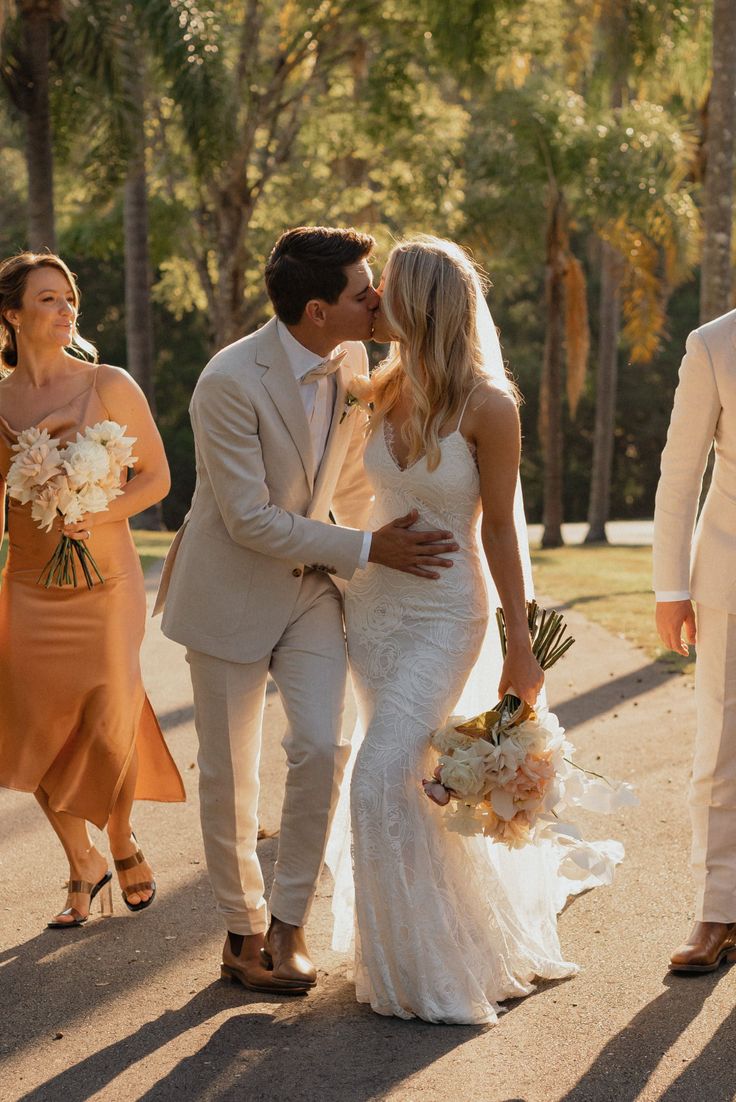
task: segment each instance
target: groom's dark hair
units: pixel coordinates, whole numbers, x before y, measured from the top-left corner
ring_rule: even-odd
[[[277,316],[286,324],[297,325],[302,318],[307,302],[315,298],[333,304],[348,284],[344,269],[368,257],[375,246],[375,238],[354,229],[303,226],[286,231],[277,241],[268,259],[265,270],[266,288]]]

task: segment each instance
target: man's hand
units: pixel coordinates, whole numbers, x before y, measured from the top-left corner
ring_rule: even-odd
[[[441,576],[434,568],[447,568],[453,565],[452,560],[440,557],[442,553],[453,552],[459,549],[450,531],[410,531],[411,527],[420,518],[416,509],[406,515],[396,519],[373,533],[369,561],[404,572],[436,580]]]
[[[667,648],[686,657],[689,655],[688,644],[694,646],[696,642],[696,625],[693,607],[690,600],[678,600],[680,601],[657,602],[655,615],[657,630],[661,640]]]

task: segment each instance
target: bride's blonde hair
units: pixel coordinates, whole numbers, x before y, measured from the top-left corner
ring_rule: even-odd
[[[374,407],[370,431],[374,431],[398,401],[406,378],[409,384],[412,413],[401,431],[409,448],[408,465],[426,453],[428,469],[435,470],[440,460],[440,430],[456,416],[469,393],[478,382],[487,378],[477,323],[478,300],[487,288],[487,280],[468,254],[457,244],[429,235],[420,235],[394,247],[385,266],[382,309],[394,338],[389,354],[373,375]],[[517,397],[513,383],[508,378],[506,389]]]

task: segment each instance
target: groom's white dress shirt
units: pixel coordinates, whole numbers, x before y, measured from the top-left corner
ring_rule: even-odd
[[[317,470],[323,458],[333,412],[336,393],[336,382],[334,374],[329,374],[315,381],[300,385],[300,393],[309,425]],[[302,345],[291,333],[285,324],[277,319],[276,329],[291,369],[298,383],[309,372],[324,362],[324,358]],[[372,532],[366,531],[363,536],[363,543],[358,565],[358,570],[367,566],[372,540]],[[341,346],[337,346],[332,352],[329,359],[337,358],[341,352]]]

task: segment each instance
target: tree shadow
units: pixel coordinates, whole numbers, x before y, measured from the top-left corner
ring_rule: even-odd
[[[732,1102],[736,1091],[736,1076],[733,1065],[734,1036],[736,1031],[736,1010],[729,1015],[697,1057],[690,1061],[678,1077],[661,1096],[660,1102],[687,1102],[707,1096],[709,1102]]]
[[[663,981],[665,990],[645,1007],[606,1045],[588,1070],[559,1102],[635,1102],[647,1085],[660,1060],[700,1013],[706,1001],[727,971],[720,970],[714,973],[686,978],[667,975]],[[733,1098],[733,1013],[699,1056],[661,1098],[660,1102],[688,1102],[707,1097],[709,1102],[725,1102]],[[724,1075],[730,1075],[728,1093],[722,1095],[711,1091],[711,1083],[707,1076],[712,1072],[725,1083]],[[707,1083],[707,1094],[702,1085]]]
[[[639,595],[652,595],[651,589],[637,590],[626,589],[628,590],[615,592],[608,592],[601,594],[587,594],[576,596],[568,601],[555,606],[558,611],[575,610],[578,606],[593,603],[599,601],[606,601],[612,598]]]
[[[189,705],[157,713],[158,722],[163,731],[169,731],[193,722],[194,716],[194,709],[193,705]]]
[[[557,704],[554,709],[562,725],[568,728],[582,724],[611,709],[624,700],[639,698],[658,687],[671,676],[657,660],[644,664],[631,672],[612,678]]]
[[[50,1098],[63,1098],[68,1102],[83,1102],[111,1085],[122,1072],[221,1012],[242,1005],[243,1013],[231,1013],[201,1047],[181,1061],[164,1077],[138,1096],[139,1102],[159,1102],[166,1099],[195,1098],[200,1102],[235,1102],[319,1097],[320,1102],[363,1102],[384,1097],[395,1086],[479,1034],[479,1027],[439,1026],[381,1018],[355,1003],[352,986],[345,981],[324,996],[308,996],[307,1004],[300,998],[297,1013],[268,1013],[261,1008],[267,997],[214,982],[178,1010],[164,1012],[159,1018],[74,1065],[23,1096],[17,1102],[46,1102]],[[273,1002],[294,1005],[294,997],[279,996]]]
[[[141,997],[145,1006],[145,991],[181,959],[199,960],[213,958],[209,976],[218,973],[216,955],[223,932],[204,867],[198,867],[190,878],[173,890],[160,890],[154,906],[138,915],[117,914],[108,918],[94,918],[80,928],[68,931],[44,929],[26,942],[0,951],[0,994],[5,1005],[11,1002],[13,992],[35,992],[39,996],[25,999],[4,1017],[0,1041],[0,1057],[32,1048],[41,1039],[79,1027],[81,1021],[94,1019],[96,1013],[117,1002],[135,1007]],[[271,880],[279,840],[267,838],[257,846],[267,883]],[[219,1009],[239,1002],[230,996],[230,1003],[220,1001]]]

